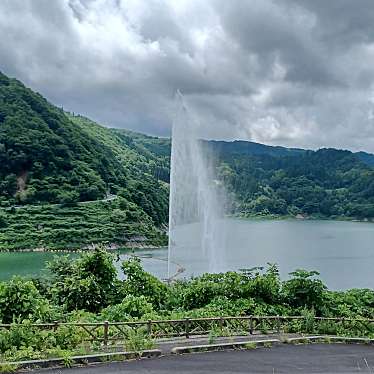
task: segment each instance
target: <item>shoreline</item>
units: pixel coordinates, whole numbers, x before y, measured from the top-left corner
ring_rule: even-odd
[[[345,222],[368,223],[374,223],[374,218],[366,218],[360,219],[351,217],[333,216],[328,217],[324,216],[299,216],[301,217],[290,215],[245,215],[239,214],[237,215],[231,215],[227,217],[230,218],[239,219],[243,220],[264,221],[278,221],[283,220],[306,221],[328,221]]]
[[[0,249],[0,253],[32,253],[30,252],[39,253],[78,253],[76,254],[90,252],[96,248],[90,247],[92,248],[63,249],[36,248],[17,249],[13,250],[4,250]],[[151,249],[149,250],[167,248],[167,246],[145,245],[141,245],[137,246],[122,247],[114,248],[106,247],[105,250],[110,253],[124,252],[128,252],[142,250]]]
[[[285,220],[300,221],[328,221],[343,222],[366,223],[374,224],[374,218],[368,218],[360,219],[349,217],[339,217],[307,216],[279,215],[246,215],[238,214],[236,215],[230,215],[225,218],[247,221],[281,221]],[[6,250],[0,249],[0,253],[28,253],[32,252],[37,253],[82,253],[89,252],[95,249],[95,246],[87,246],[82,248],[70,249],[29,248],[22,249]],[[113,242],[110,245],[104,246],[107,252],[113,253],[122,252],[136,252],[142,250],[155,250],[167,248],[167,245],[160,246],[133,242],[128,246],[122,246]]]

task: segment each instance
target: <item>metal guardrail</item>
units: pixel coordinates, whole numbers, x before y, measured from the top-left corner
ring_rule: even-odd
[[[125,322],[111,322],[107,321],[94,323],[64,322],[27,324],[31,328],[45,330],[57,330],[65,327],[81,333],[86,341],[99,342],[106,345],[127,340],[135,332],[153,339],[172,337],[183,337],[188,338],[195,335],[201,335],[216,334],[216,336],[230,336],[274,333],[305,332],[332,333],[350,331],[356,336],[365,336],[374,335],[374,319],[313,317],[295,316],[251,316],[196,318],[190,318],[171,320],[156,320]],[[0,324],[0,335],[2,330],[9,329],[16,324]]]

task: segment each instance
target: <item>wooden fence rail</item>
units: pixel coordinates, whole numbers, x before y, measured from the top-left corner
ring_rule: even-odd
[[[188,338],[195,335],[215,334],[216,336],[241,335],[249,335],[261,333],[281,333],[296,332],[301,333],[306,332],[311,333],[332,334],[348,332],[356,336],[374,336],[374,319],[337,318],[327,317],[283,316],[251,316],[227,317],[193,318],[170,320],[156,320],[125,322],[112,322],[106,321],[94,323],[62,322],[27,324],[30,328],[46,330],[72,329],[72,333],[77,331],[84,334],[85,340],[99,342],[105,345],[127,340],[134,333],[154,339],[170,337],[184,337]],[[18,324],[0,324],[0,333],[8,329]]]

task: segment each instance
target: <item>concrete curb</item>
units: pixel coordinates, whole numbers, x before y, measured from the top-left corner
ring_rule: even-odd
[[[320,336],[310,336],[291,338],[285,340],[285,343],[290,344],[298,344],[319,343],[334,343],[357,344],[365,344],[374,345],[374,339],[360,338],[349,337],[335,336],[322,335]]]
[[[369,344],[374,345],[374,339],[355,338],[320,335],[309,336],[290,338],[283,341],[278,339],[258,340],[252,340],[237,342],[223,343],[176,347],[172,348],[171,353],[174,354],[183,354],[216,351],[240,349],[253,349],[261,347],[270,347],[274,345],[279,345],[283,343],[288,344],[300,344],[323,343],[331,343],[362,344]]]
[[[364,344],[373,345],[374,343],[374,339],[364,338],[344,337],[337,336],[333,336],[329,337],[324,337],[332,342],[339,342],[349,344]]]
[[[162,353],[161,350],[155,349],[153,350],[149,350],[138,352],[123,352],[103,353],[91,355],[77,356],[73,356],[68,359],[68,366],[81,365],[86,365],[94,363],[101,363],[111,361],[111,362],[145,358],[153,358],[161,356]],[[1,364],[13,365],[19,369],[34,369],[38,368],[61,367],[67,366],[67,361],[62,358],[51,358],[53,359],[38,360],[34,360],[15,362],[0,363]]]
[[[277,339],[270,339],[266,340],[261,340],[255,341],[251,340],[238,342],[223,343],[202,345],[189,346],[175,347],[171,350],[171,353],[176,354],[183,354],[200,352],[204,352],[224,350],[245,349],[253,349],[259,347],[264,347],[276,345],[281,344],[281,341]]]

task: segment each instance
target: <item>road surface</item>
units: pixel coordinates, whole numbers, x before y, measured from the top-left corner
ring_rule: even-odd
[[[117,374],[121,373],[132,374],[192,374],[216,374],[267,373],[271,374],[284,373],[374,373],[374,347],[363,345],[325,344],[311,344],[307,345],[282,345],[269,348],[261,348],[254,350],[216,352],[184,355],[178,356],[171,355],[154,359],[146,359],[119,363],[99,364],[95,366],[70,369],[43,370],[37,373],[50,374]]]

